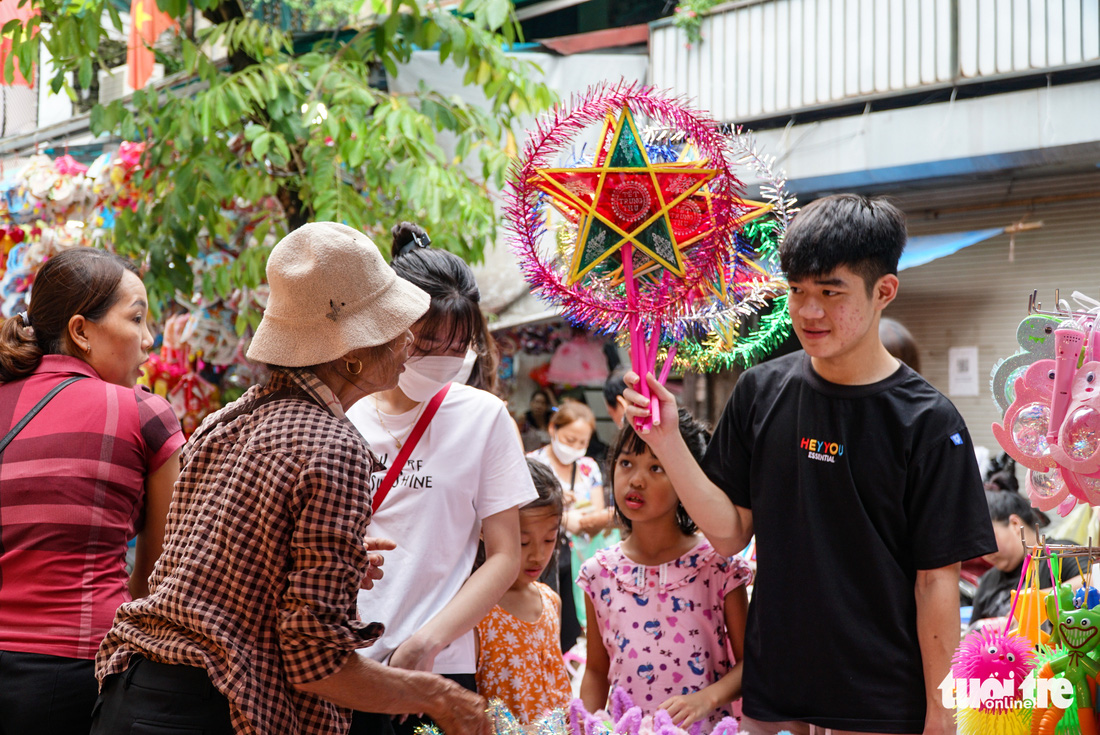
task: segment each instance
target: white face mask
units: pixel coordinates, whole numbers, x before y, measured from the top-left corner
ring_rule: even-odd
[[[477,353],[469,348],[463,360],[462,368],[458,375],[454,378],[454,382],[465,384],[468,382],[470,375],[478,357]]]
[[[410,399],[420,402],[431,399],[445,385],[456,380],[463,369],[465,357],[428,355],[410,358],[405,364],[405,370],[399,375],[398,386]]]
[[[563,444],[556,438],[551,440],[551,448],[554,454],[561,463],[565,465],[571,465],[585,455],[585,449],[574,449]]]

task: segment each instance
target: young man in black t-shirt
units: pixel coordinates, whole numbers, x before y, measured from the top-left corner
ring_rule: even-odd
[[[781,247],[781,263],[790,283],[789,310],[803,350],[748,370],[739,381],[716,430],[701,467],[692,460],[672,421],[643,434],[662,463],[688,512],[720,553],[736,554],[756,533],[758,572],[748,618],[744,664],[743,729],[756,735],[779,732],[954,733],[953,713],[943,708],[940,689],[959,638],[958,562],[996,550],[971,441],[962,418],[947,399],[884,349],[877,330],[881,312],[898,294],[897,263],[906,240],[904,216],[885,200],[838,194],[812,203],[793,221]],[[648,381],[661,402],[661,416],[676,416],[675,399],[650,376]],[[630,416],[647,416],[647,403],[632,388],[627,394]]]

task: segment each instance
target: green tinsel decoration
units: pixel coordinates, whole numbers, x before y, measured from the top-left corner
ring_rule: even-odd
[[[731,327],[737,329],[738,335],[732,349],[725,346],[717,333],[712,333],[702,341],[686,339],[678,343],[675,363],[678,368],[691,369],[707,372],[730,369],[735,365],[746,367],[756,363],[780,345],[790,333],[791,322],[787,306],[787,297],[785,293],[773,299],[771,311],[762,317],[760,324],[744,336],[739,333],[744,324],[736,314],[730,315]],[[778,271],[777,257],[779,240],[781,233],[780,223],[772,218],[761,218],[747,223],[742,230],[744,236],[750,243],[754,243],[760,260],[769,263]]]

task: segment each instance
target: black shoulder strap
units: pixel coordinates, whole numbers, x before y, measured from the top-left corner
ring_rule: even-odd
[[[63,381],[54,387],[0,440],[0,457],[6,447],[35,416],[62,390],[69,385],[79,380],[86,378],[88,376],[74,376]]]

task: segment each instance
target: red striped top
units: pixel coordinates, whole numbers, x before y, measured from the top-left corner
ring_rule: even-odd
[[[120,604],[129,599],[125,561],[126,546],[142,519],[146,476],[160,467],[185,442],[180,426],[168,402],[140,387],[128,388],[102,381],[88,363],[74,357],[48,354],[30,377],[0,385],[0,437],[7,433],[50,389],[69,376],[84,375],[90,378],[65,387],[9,444],[0,458],[0,649],[92,660]]]

